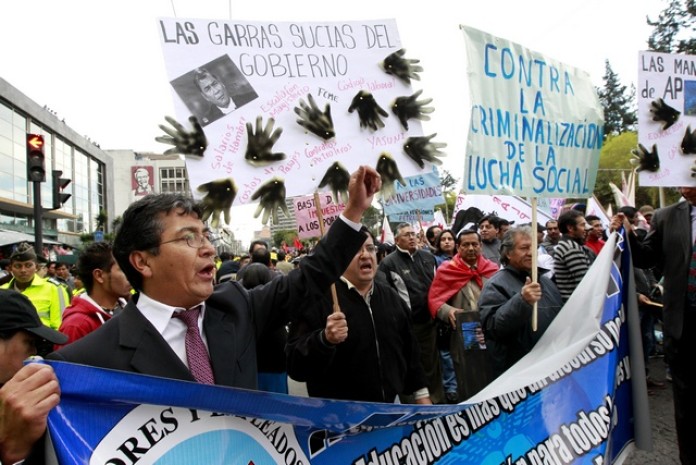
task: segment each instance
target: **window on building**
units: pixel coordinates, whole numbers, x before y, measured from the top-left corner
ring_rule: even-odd
[[[185,167],[171,167],[167,168],[160,168],[160,174],[159,178],[160,182],[160,186],[159,192],[164,193],[177,193],[185,195],[190,195],[190,192],[186,169]]]

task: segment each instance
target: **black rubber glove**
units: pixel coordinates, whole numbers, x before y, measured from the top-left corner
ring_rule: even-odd
[[[404,144],[403,148],[406,155],[418,164],[420,168],[424,168],[424,161],[427,161],[440,166],[442,162],[438,157],[445,156],[439,149],[446,147],[447,143],[430,142],[438,133],[434,133],[429,136],[409,137]]]
[[[201,185],[196,189],[200,192],[205,194],[201,202],[203,209],[203,215],[201,220],[205,222],[212,216],[211,226],[216,229],[219,225],[221,212],[224,214],[224,220],[226,224],[230,224],[230,210],[237,193],[237,188],[232,178],[226,178],[213,181]]]
[[[640,143],[637,148],[631,149],[632,157],[630,162],[633,166],[637,166],[637,171],[644,171],[658,172],[660,165],[656,144],[653,144],[652,149],[650,152]]]
[[[320,111],[312,95],[308,94],[307,99],[309,104],[305,103],[304,100],[300,99],[299,106],[294,108],[294,112],[300,117],[296,122],[309,131],[325,140],[335,137],[335,131],[330,110],[330,105],[326,103],[324,112]]]
[[[384,152],[380,154],[376,167],[376,171],[380,174],[382,182],[382,186],[380,191],[383,198],[385,199],[391,197],[395,192],[394,182],[399,181],[402,185],[406,185],[406,182],[400,173],[396,163],[389,153]]]
[[[650,111],[653,115],[652,120],[663,123],[662,129],[665,130],[672,126],[679,118],[680,112],[677,110],[666,104],[662,98],[659,98],[651,103]]]
[[[173,118],[165,115],[165,120],[172,126],[171,128],[162,124],[158,127],[163,130],[167,135],[154,138],[158,142],[174,146],[164,152],[165,155],[174,154],[181,154],[202,157],[208,144],[206,137],[202,128],[195,116],[190,116],[189,121],[193,127],[193,131],[187,132],[184,127]]]
[[[285,153],[279,152],[273,153],[271,149],[282,133],[282,128],[273,129],[275,122],[274,118],[269,118],[265,128],[262,128],[262,116],[256,117],[256,132],[255,134],[251,123],[247,121],[246,126],[248,139],[248,143],[245,155],[245,160],[253,166],[265,166],[277,161],[285,160],[286,156]]]
[[[348,199],[348,189],[350,177],[350,173],[337,161],[332,164],[327,170],[319,184],[320,189],[326,186],[329,186],[332,192],[335,204],[347,203]]]
[[[427,114],[432,113],[435,109],[431,107],[424,106],[432,102],[432,99],[416,100],[422,94],[422,89],[410,96],[397,97],[391,107],[392,112],[397,116],[402,126],[405,130],[409,130],[408,121],[409,119],[413,118],[421,120],[430,120],[430,118]]]
[[[380,117],[388,117],[388,113],[378,105],[372,94],[361,89],[352,100],[351,104],[348,109],[349,113],[351,113],[357,109],[361,127],[368,127],[375,131],[386,126]]]
[[[411,79],[420,80],[420,76],[416,73],[423,71],[423,68],[418,64],[420,60],[403,58],[407,50],[401,49],[386,57],[381,64],[384,71],[388,74],[395,76],[407,84],[411,84]]]
[[[277,209],[280,208],[288,219],[290,216],[287,206],[285,202],[286,198],[286,188],[283,180],[277,177],[274,177],[259,187],[251,196],[251,200],[259,200],[259,205],[254,214],[255,219],[263,212],[262,219],[262,223],[266,224],[272,215],[273,224],[278,224]]]

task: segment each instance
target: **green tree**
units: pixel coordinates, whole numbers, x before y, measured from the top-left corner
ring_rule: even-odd
[[[287,246],[292,246],[294,239],[298,234],[296,230],[292,229],[290,230],[279,230],[273,233],[272,238],[273,243],[276,247],[280,247],[284,240]]]
[[[459,180],[453,177],[449,171],[443,169],[440,177],[440,181],[442,189],[442,193],[445,200],[445,204],[436,205],[435,208],[439,208],[444,211],[445,220],[449,221],[450,212],[453,210],[456,199],[456,192],[454,192],[455,188],[458,186]]]
[[[647,19],[647,24],[654,28],[648,40],[648,45],[650,50],[666,53],[683,53],[692,54],[696,53],[696,0],[670,0],[668,6],[661,12],[656,20]]]
[[[637,122],[637,114],[634,106],[635,88],[632,88],[632,92],[627,91],[627,87],[621,84],[618,74],[613,71],[609,61],[605,59],[605,73],[603,77],[604,84],[603,88],[598,89],[599,98],[603,108],[605,122],[604,129],[605,138],[611,135],[616,135],[627,131],[634,130]]]

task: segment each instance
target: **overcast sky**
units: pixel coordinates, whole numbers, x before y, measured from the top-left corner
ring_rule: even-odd
[[[0,29],[0,76],[33,100],[54,110],[71,128],[99,143],[102,149],[132,149],[138,151],[161,151],[166,147],[154,141],[165,115],[173,115],[172,97],[161,52],[157,18],[164,17],[262,21],[335,21],[395,18],[407,56],[420,59],[424,69],[418,88],[434,99],[432,121],[424,123],[425,134],[438,133],[437,140],[448,143],[445,168],[461,179],[463,172],[463,153],[468,124],[467,117],[468,99],[463,38],[458,26],[465,24],[513,41],[588,72],[596,86],[601,86],[606,59],[627,86],[637,80],[637,51],[646,49],[651,28],[646,24],[646,15],[654,19],[666,4],[664,0],[588,0],[572,2],[555,0],[501,0],[445,2],[418,2],[399,0],[352,0],[343,2],[302,0],[225,1],[221,0],[123,0],[116,2],[77,0],[12,0],[3,4],[3,25]]]

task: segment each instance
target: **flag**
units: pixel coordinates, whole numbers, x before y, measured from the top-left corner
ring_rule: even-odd
[[[299,239],[299,238],[297,235],[294,240],[294,246],[297,252],[299,252],[303,247],[303,245]]]
[[[395,240],[394,235],[389,224],[387,216],[385,214],[383,221],[381,232],[380,242],[383,243],[394,244]]]

